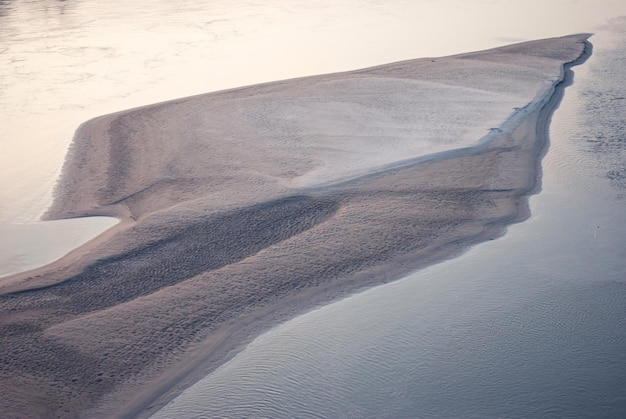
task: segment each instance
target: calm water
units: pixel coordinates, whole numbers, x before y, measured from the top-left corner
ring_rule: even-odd
[[[610,17],[626,14],[624,1],[453,1],[286,1],[162,1],[0,0],[0,275],[21,270],[52,260],[112,224],[112,220],[63,224],[35,223],[47,206],[73,131],[82,121],[98,115],[171,98],[269,80],[356,68],[403,59],[476,50],[518,41],[588,31],[597,31],[595,56],[577,71],[576,81],[554,119],[551,148],[544,161],[544,191],[531,199],[533,218],[511,228],[503,239],[480,245],[459,258],[419,272],[400,281],[365,292],[294,319],[259,337],[243,352],[167,406],[157,417],[375,417],[626,417],[626,237],[624,132],[626,63],[623,20],[598,28]]]
[[[424,270],[392,284],[378,287],[296,318],[259,337],[240,354],[182,394],[153,418],[244,417],[482,417],[626,418],[626,84],[626,18],[600,30],[594,39],[595,55],[582,67],[576,67],[576,78],[554,118],[551,131],[552,144],[544,162],[543,192],[531,199],[533,217],[525,223],[511,227],[504,238],[479,245],[461,257]]]

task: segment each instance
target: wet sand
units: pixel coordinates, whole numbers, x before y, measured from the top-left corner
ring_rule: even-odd
[[[469,246],[502,235],[507,225],[528,218],[527,197],[539,189],[540,160],[546,144],[549,119],[571,74],[562,69],[582,62],[591,51],[584,34],[444,58],[414,60],[350,72],[283,81],[187,98],[100,117],[83,124],[76,134],[49,217],[53,219],[104,214],[123,221],[103,235],[51,265],[0,281],[0,327],[2,351],[0,355],[1,409],[10,416],[43,417],[144,416],[225,361],[265,329],[300,312],[358,290],[398,278],[421,267],[457,255]],[[302,138],[319,128],[310,121],[330,121],[340,132],[345,119],[356,118],[355,114],[389,109],[390,119],[373,127],[404,132],[409,126],[392,118],[400,113],[396,101],[350,111],[355,102],[328,101],[316,93],[326,90],[367,103],[381,97],[393,85],[399,92],[391,98],[407,106],[402,90],[417,83],[420,90],[433,83],[487,91],[494,96],[515,88],[515,78],[523,84],[527,73],[539,74],[546,78],[529,106],[523,107],[478,146],[443,150],[433,156],[372,160],[368,165],[348,164],[342,173],[323,171],[338,152],[321,143],[311,150],[306,142],[297,149],[283,144],[286,138]],[[271,114],[288,121],[277,132]],[[292,106],[274,114],[277,104],[287,102]],[[259,136],[258,145],[239,140]],[[308,103],[298,102],[303,95],[311,99]],[[303,110],[290,115],[290,108]]]

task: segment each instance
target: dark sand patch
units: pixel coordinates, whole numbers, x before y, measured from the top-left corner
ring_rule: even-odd
[[[528,217],[527,195],[537,190],[538,162],[546,143],[548,121],[562,94],[563,67],[581,63],[590,51],[584,34],[441,59],[407,61],[360,71],[274,83],[195,97],[101,117],[84,124],[77,135],[50,218],[101,214],[114,215],[126,220],[110,233],[55,264],[5,280],[0,287],[0,380],[2,387],[0,407],[8,417],[143,416],[234,354],[236,350],[266,328],[299,312],[363,288],[396,279],[423,266],[455,255],[473,244],[500,236],[507,225]],[[253,125],[237,123],[216,111],[207,114],[204,109],[231,102],[236,110],[250,102],[267,107],[285,94],[290,97],[301,88],[313,95],[318,85],[371,76],[459,83],[466,77],[497,92],[508,86],[517,68],[523,73],[552,70],[550,82],[536,103],[484,145],[445,153],[429,161],[410,160],[373,172],[347,172],[344,180],[295,187],[293,182],[320,163],[304,152],[272,145],[272,121],[259,112]],[[237,140],[238,136],[265,127],[270,133],[254,147]],[[197,138],[199,121],[221,140],[212,149]],[[350,83],[349,95],[377,96],[377,90],[364,92]],[[276,165],[258,160],[269,146]]]

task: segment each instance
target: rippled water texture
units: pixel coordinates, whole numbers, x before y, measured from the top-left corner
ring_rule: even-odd
[[[68,222],[46,227],[36,221],[50,203],[51,194],[74,130],[81,122],[98,115],[178,97],[271,80],[345,70],[424,56],[437,56],[488,48],[512,42],[591,30],[589,25],[626,11],[622,1],[523,1],[508,2],[447,0],[443,1],[325,1],[307,2],[280,0],[258,2],[141,0],[136,2],[79,0],[1,0],[0,5],[0,244],[0,276],[49,262],[113,224],[113,220],[87,220],[77,224]]]
[[[582,67],[575,67],[576,77],[552,123],[550,149],[544,160],[543,192],[531,199],[532,219],[510,228],[505,238],[479,245],[459,258],[425,269],[400,281],[364,292],[294,319],[257,338],[245,351],[192,387],[152,417],[240,417],[588,417],[621,418],[626,416],[626,223],[624,188],[617,175],[625,163],[623,106],[626,50],[626,20],[619,20],[597,33],[594,56]]]

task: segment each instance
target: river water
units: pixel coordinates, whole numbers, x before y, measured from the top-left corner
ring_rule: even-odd
[[[350,69],[423,56],[437,56],[488,48],[512,42],[580,32],[594,32],[594,56],[580,68],[552,124],[550,149],[543,162],[543,191],[531,199],[532,218],[511,228],[503,238],[477,246],[459,258],[425,269],[394,283],[375,288],[293,319],[256,339],[248,348],[169,404],[155,417],[408,417],[626,417],[626,251],[624,126],[626,49],[623,19],[607,20],[626,13],[623,1],[451,1],[286,1],[167,1],[1,0],[0,15],[0,277],[51,261],[116,222],[108,218],[45,223],[36,221],[46,209],[74,129],[90,117],[163,100],[264,81]]]

